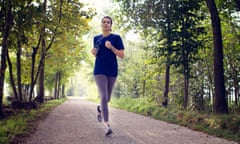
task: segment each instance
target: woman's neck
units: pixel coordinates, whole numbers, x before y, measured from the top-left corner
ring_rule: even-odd
[[[110,31],[103,31],[102,36],[103,34],[103,37],[109,36],[111,33]]]

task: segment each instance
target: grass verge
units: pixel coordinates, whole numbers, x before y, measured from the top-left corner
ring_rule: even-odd
[[[0,144],[9,144],[20,143],[18,142],[22,140],[17,138],[20,137],[22,137],[30,134],[34,130],[37,120],[44,118],[53,108],[63,103],[66,99],[64,98],[65,99],[52,100],[48,101],[41,105],[36,109],[26,110],[17,110],[14,115],[2,120],[0,120]]]
[[[147,101],[147,99],[142,98],[134,99],[127,97],[123,97],[119,99],[112,99],[111,104],[111,106],[113,106],[117,108],[126,110],[144,115],[149,116],[150,116],[155,119],[177,124],[180,125],[187,127],[191,129],[204,132],[208,134],[220,137],[240,143],[240,116],[236,114],[222,115],[218,115],[211,113],[207,113],[194,111],[180,110],[175,107],[171,107],[165,108],[156,104],[151,103]]]

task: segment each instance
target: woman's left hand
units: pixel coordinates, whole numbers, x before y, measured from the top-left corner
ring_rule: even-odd
[[[109,49],[113,48],[112,47],[112,45],[110,41],[106,41],[105,44],[105,46]]]
[[[113,47],[113,46],[110,41],[106,41],[105,44],[106,47],[110,50],[116,55],[121,58],[124,58],[124,50],[119,50]]]

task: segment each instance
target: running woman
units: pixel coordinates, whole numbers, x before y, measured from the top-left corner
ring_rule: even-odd
[[[93,72],[96,84],[98,88],[100,96],[100,104],[97,108],[98,113],[99,113],[97,117],[98,117],[99,122],[101,122],[103,116],[103,123],[106,129],[105,134],[107,136],[112,134],[113,132],[110,126],[109,121],[109,113],[108,102],[110,101],[113,88],[117,78],[118,74],[118,68],[117,57],[124,58],[124,47],[121,36],[120,35],[112,33],[112,26],[113,22],[111,17],[107,16],[104,16],[101,21],[102,34],[100,34],[94,37],[93,41],[94,47],[91,52],[96,58]]]

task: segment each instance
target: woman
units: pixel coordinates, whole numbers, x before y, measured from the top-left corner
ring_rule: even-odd
[[[98,88],[101,100],[101,104],[97,109],[99,114],[98,115],[98,120],[101,122],[103,116],[104,125],[106,129],[106,131],[105,135],[107,136],[112,134],[113,132],[109,124],[109,117],[108,102],[110,101],[111,97],[112,90],[118,74],[118,70],[117,57],[124,58],[124,46],[121,38],[119,35],[111,33],[112,29],[112,18],[108,16],[106,16],[101,19],[102,34],[95,36],[93,40],[94,46],[94,47],[91,52],[96,57],[95,61],[94,70],[94,76],[96,84]]]

